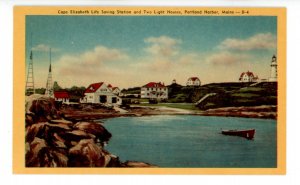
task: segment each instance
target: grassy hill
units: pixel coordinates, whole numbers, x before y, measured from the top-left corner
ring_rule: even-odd
[[[204,110],[211,108],[227,107],[236,106],[248,106],[271,105],[277,105],[277,82],[263,82],[253,86],[250,85],[254,83],[215,83],[204,85],[200,87],[169,87],[169,98],[168,102],[175,103],[183,103],[181,102],[195,103],[207,94],[212,93],[216,93],[216,95],[209,97],[196,106],[201,109]]]

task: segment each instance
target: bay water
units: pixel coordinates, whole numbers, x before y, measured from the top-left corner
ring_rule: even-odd
[[[122,117],[103,120],[104,124],[108,131],[112,133],[112,137],[106,147],[109,152],[120,157],[120,161],[141,161],[156,165],[160,167],[178,167],[182,168],[187,167],[193,167],[202,168],[209,167],[228,168],[232,167],[237,168],[272,168],[276,167],[277,155],[277,143],[276,136],[277,124],[276,120],[247,118],[227,117],[200,116],[190,115],[160,115],[158,116],[134,117]],[[221,134],[221,130],[234,129],[249,129],[252,128],[257,129],[253,140],[248,140],[244,138],[235,136],[226,136]]]

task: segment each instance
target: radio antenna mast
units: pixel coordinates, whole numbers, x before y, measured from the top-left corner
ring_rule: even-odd
[[[46,87],[45,95],[50,96],[48,97],[53,97],[53,89],[52,76],[51,61],[51,47],[50,50],[49,56],[50,60],[49,71],[47,80]]]
[[[32,32],[31,34],[30,51],[30,55],[29,59],[30,59],[28,66],[27,78],[26,83],[25,91],[25,95],[29,95],[28,96],[35,93],[34,80],[33,64],[33,60],[32,43]]]

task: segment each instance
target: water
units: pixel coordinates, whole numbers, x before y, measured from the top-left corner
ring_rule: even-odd
[[[269,168],[276,167],[277,150],[276,143],[276,120],[271,120],[244,118],[218,117],[212,117],[185,115],[180,115],[172,116],[165,115],[161,116],[137,117],[126,117],[104,120],[104,125],[113,135],[106,148],[109,152],[119,156],[122,161],[130,160],[147,162],[162,167],[243,167],[252,168],[250,167]],[[244,129],[255,128],[256,131],[254,140],[248,140],[241,137],[231,136],[227,136],[220,134],[221,128],[226,129]]]

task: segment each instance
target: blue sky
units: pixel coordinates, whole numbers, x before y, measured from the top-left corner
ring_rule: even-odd
[[[75,85],[86,86],[91,83],[103,81],[124,88],[143,85],[151,81],[159,81],[169,84],[174,79],[183,85],[190,76],[198,76],[203,84],[214,82],[231,81],[237,81],[240,73],[249,70],[253,72],[260,78],[268,78],[270,71],[269,67],[272,55],[276,54],[277,24],[276,17],[256,16],[240,17],[192,16],[26,16],[26,62],[28,63],[30,50],[33,49],[35,81],[38,87],[43,87],[46,82],[49,63],[49,48],[52,47],[53,79],[65,88]]]

